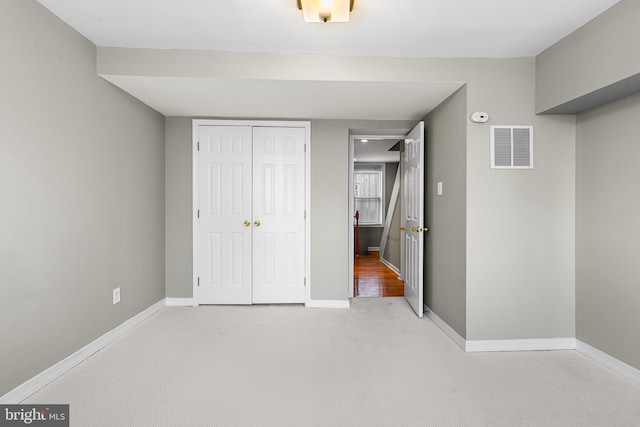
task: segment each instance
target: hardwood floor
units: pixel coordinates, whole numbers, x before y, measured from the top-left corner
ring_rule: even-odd
[[[372,252],[367,255],[356,256],[354,260],[354,297],[374,297],[403,296],[404,292],[404,282],[398,279],[398,274],[382,263],[379,259],[379,253]]]

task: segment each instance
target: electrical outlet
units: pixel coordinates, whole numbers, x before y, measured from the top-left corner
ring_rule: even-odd
[[[121,295],[120,294],[120,287],[113,289],[113,304],[116,304],[120,302]]]

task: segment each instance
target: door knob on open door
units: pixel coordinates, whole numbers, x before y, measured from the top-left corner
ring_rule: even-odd
[[[404,226],[400,226],[400,230],[406,230],[406,227]]]
[[[260,221],[258,220],[257,219],[254,223],[255,226],[258,227],[261,225]]]

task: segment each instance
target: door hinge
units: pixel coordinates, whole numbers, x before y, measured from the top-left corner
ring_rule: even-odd
[[[304,151],[306,154],[307,148],[307,144],[304,144]]]
[[[197,218],[200,218],[200,211],[198,208],[197,213]]]
[[[197,286],[200,286],[200,279],[198,276],[197,281]]]
[[[200,143],[198,140],[197,145],[197,151],[200,151]]]
[[[307,280],[305,276],[304,281],[304,286],[306,287]]]
[[[306,213],[307,214],[305,209],[304,213],[304,217],[305,221],[307,217]]]

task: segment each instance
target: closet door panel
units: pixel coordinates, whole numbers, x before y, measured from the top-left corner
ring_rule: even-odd
[[[305,147],[306,132],[303,128],[254,127],[253,132],[253,204],[254,208],[253,251],[253,303],[305,303],[304,263],[305,255]]]
[[[252,304],[252,229],[251,225],[252,211],[252,156],[251,127],[229,126],[200,126],[197,130],[200,148],[198,155],[198,187],[200,212],[198,240],[198,275],[199,279],[198,296],[199,304]]]

